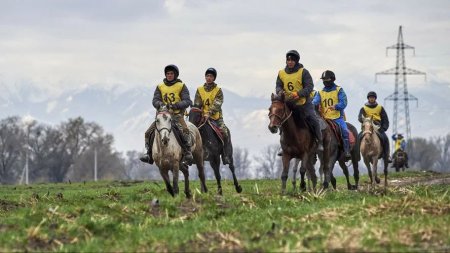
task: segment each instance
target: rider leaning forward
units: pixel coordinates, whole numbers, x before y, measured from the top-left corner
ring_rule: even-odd
[[[192,103],[189,92],[185,84],[178,78],[179,74],[179,68],[175,65],[169,65],[164,68],[165,77],[161,83],[155,88],[152,104],[158,110],[163,106],[165,106],[172,111],[172,118],[175,124],[174,124],[182,134],[180,135],[182,144],[183,154],[183,163],[188,164],[192,164],[193,158],[192,154],[190,150],[192,144],[189,130],[184,119],[184,112]],[[139,159],[142,161],[153,165],[152,148],[154,137],[155,123],[154,121],[145,133],[145,145],[147,150],[147,154]]]
[[[299,64],[300,56],[296,50],[291,50],[286,53],[286,67],[278,72],[276,83],[276,93],[279,94],[283,92],[285,93],[288,99],[287,105],[290,107],[294,114],[301,114],[305,116],[307,122],[309,123],[318,142],[318,150],[323,151],[322,136],[320,125],[312,103],[311,102],[311,93],[313,92],[314,86],[312,78],[308,70],[304,68],[300,62]]]
[[[220,87],[215,82],[217,75],[216,69],[212,68],[208,68],[205,73],[205,78],[206,82],[202,86],[198,87],[195,95],[194,102],[194,107],[202,109],[203,117],[212,121],[219,127],[224,139],[224,153],[222,156],[223,165],[231,163],[232,150],[230,134],[229,130],[225,124],[223,118],[222,110],[222,106],[224,99],[223,93]]]
[[[383,107],[376,102],[377,95],[374,91],[370,91],[367,95],[368,102],[361,108],[358,116],[358,120],[362,123],[365,117],[373,117],[374,123],[380,126],[378,131],[380,135],[383,149],[383,157],[388,157],[388,162],[392,162],[390,158],[389,143],[388,137],[385,132],[389,129],[389,120],[386,112]],[[362,133],[360,133],[359,138],[361,141]]]
[[[340,128],[344,144],[344,154],[346,159],[351,158],[350,149],[349,134],[347,125],[344,118],[345,117],[344,110],[347,105],[347,97],[345,91],[339,86],[335,84],[336,77],[333,71],[327,70],[322,74],[321,79],[323,80],[324,88],[318,91],[315,96],[313,100],[313,104],[318,107],[319,107],[320,115],[325,119],[333,120]]]

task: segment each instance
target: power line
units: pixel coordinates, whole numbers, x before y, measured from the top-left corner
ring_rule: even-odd
[[[406,67],[404,49],[412,49],[415,56],[415,48],[404,43],[403,40],[402,25],[399,28],[397,43],[386,48],[386,55],[388,55],[388,50],[392,49],[396,49],[396,67],[381,72],[375,73],[375,82],[378,75],[395,75],[395,89],[394,93],[385,98],[385,101],[394,101],[393,124],[393,133],[399,133],[398,130],[402,130],[402,132],[406,133],[406,137],[409,141],[411,137],[411,132],[409,110],[409,101],[414,101],[418,102],[417,98],[408,92],[406,75],[425,75],[425,81],[426,79],[426,73]]]

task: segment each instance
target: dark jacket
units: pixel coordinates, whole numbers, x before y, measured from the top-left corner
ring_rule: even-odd
[[[376,124],[380,125],[380,130],[383,130],[381,131],[386,132],[388,130],[389,126],[389,120],[386,112],[384,109],[384,107],[382,107],[380,115],[381,117],[381,122],[375,121]],[[359,122],[363,123],[363,118],[366,117],[366,114],[363,106],[360,110],[358,117]],[[365,105],[371,108],[374,108],[379,104],[375,102],[376,103],[372,104],[366,103]]]
[[[179,109],[183,111],[187,108],[192,105],[192,100],[191,102],[189,91],[186,86],[187,85],[183,84],[183,87],[180,95],[181,101],[177,102],[174,106],[175,109]],[[155,90],[152,103],[155,108],[158,109],[164,104],[161,92],[157,86]],[[168,86],[170,86],[178,82],[182,82],[179,78],[171,82],[169,82],[165,79],[164,78],[164,83]]]
[[[314,90],[314,85],[313,80],[308,70],[307,69],[303,69],[302,78],[302,82],[303,88],[300,92],[299,90],[298,93],[299,97],[304,97],[309,98],[310,93]],[[297,72],[300,68],[303,68],[303,64],[298,63],[293,67],[295,68],[289,69],[286,65],[285,69],[286,73],[290,74],[293,73]],[[279,94],[282,90],[283,92],[283,83],[279,76],[277,76],[276,85],[276,93]]]

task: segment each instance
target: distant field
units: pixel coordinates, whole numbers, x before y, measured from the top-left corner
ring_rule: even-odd
[[[338,179],[338,191],[293,193],[290,183],[287,196],[280,196],[280,180],[242,180],[243,191],[240,195],[235,192],[231,181],[224,181],[224,196],[217,196],[215,181],[208,181],[209,193],[200,195],[198,181],[192,182],[193,198],[187,201],[183,194],[173,198],[167,193],[162,182],[111,182],[59,184],[42,184],[27,186],[0,186],[0,251],[218,251],[370,251],[450,251],[450,175],[418,172],[390,174],[391,183],[386,196],[380,187],[370,191],[367,186],[367,176],[362,177],[360,191],[346,191],[343,177]]]

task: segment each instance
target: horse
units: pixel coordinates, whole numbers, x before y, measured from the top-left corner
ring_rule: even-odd
[[[218,187],[218,193],[222,196],[222,190],[220,168],[220,156],[224,154],[224,146],[221,139],[219,138],[217,133],[213,130],[213,124],[210,119],[206,120],[202,115],[201,109],[194,107],[192,107],[189,113],[189,122],[197,127],[203,141],[204,160],[209,162],[214,172]],[[231,153],[230,151],[230,158],[231,162],[228,166],[232,174],[234,186],[237,193],[242,193],[242,187],[240,186],[235,173],[235,169],[232,154],[232,147],[230,142]],[[229,138],[231,139],[231,135]]]
[[[162,107],[157,113],[155,121],[156,123],[155,137],[152,147],[152,152],[155,163],[158,167],[161,175],[165,183],[167,191],[174,197],[175,195],[179,193],[178,182],[179,170],[181,170],[185,179],[185,187],[184,192],[187,198],[191,198],[191,193],[189,187],[189,173],[188,166],[181,162],[182,160],[182,148],[177,140],[176,132],[176,126],[173,125],[171,111],[164,107]],[[191,149],[198,171],[199,176],[201,183],[201,191],[207,193],[207,188],[205,182],[204,164],[203,159],[202,140],[199,131],[195,126],[188,122],[187,123],[193,142]],[[170,182],[169,174],[169,170],[172,171],[173,181],[173,188]]]
[[[383,153],[380,137],[378,135],[378,131],[379,127],[373,121],[373,117],[368,118],[364,118],[362,124],[363,136],[360,145],[360,150],[363,157],[364,162],[367,168],[371,183],[372,187],[377,183],[380,183],[380,180],[377,175],[377,164]],[[384,163],[384,173],[385,179],[384,186],[386,191],[387,185],[388,163],[387,157],[383,157]]]
[[[406,152],[400,149],[398,149],[397,152],[394,153],[392,167],[396,169],[394,170],[397,172],[401,171],[399,170],[405,171],[406,165],[406,156],[407,156]]]
[[[351,185],[349,178],[349,172],[344,153],[343,147],[341,147],[340,142],[337,135],[340,135],[340,129],[335,133],[331,135],[330,150],[330,154],[329,165],[331,176],[331,182],[335,190],[336,188],[336,180],[332,172],[337,160],[346,178],[348,190],[355,190],[358,188],[359,180],[359,174],[358,163],[361,159],[358,141],[358,134],[356,128],[350,123],[346,122],[347,126],[349,130],[349,136],[352,134],[355,139],[354,145],[351,145],[350,148],[351,160],[353,168],[355,185]],[[330,129],[338,129],[339,127],[332,122],[326,119],[327,124],[329,125]],[[318,152],[319,161],[324,158],[322,152]],[[321,165],[322,168],[322,162]]]
[[[313,135],[310,130],[304,117],[299,113],[297,123],[292,116],[293,113],[286,103],[285,100],[285,94],[281,93],[280,95],[271,94],[271,105],[269,109],[269,118],[270,122],[268,127],[272,134],[277,133],[278,129],[281,129],[281,135],[280,142],[282,150],[282,159],[283,169],[281,177],[282,183],[281,193],[284,194],[286,190],[286,183],[288,176],[290,159],[295,158],[301,159],[302,163],[300,169],[301,180],[300,187],[302,190],[306,190],[305,174],[307,170],[311,178],[314,190],[317,183],[317,177],[315,173],[313,163],[315,158],[315,154],[318,146]],[[328,188],[331,177],[328,165],[329,152],[327,148],[329,144],[330,133],[327,128],[323,135],[324,155],[324,170],[325,178],[323,182],[323,188]]]

